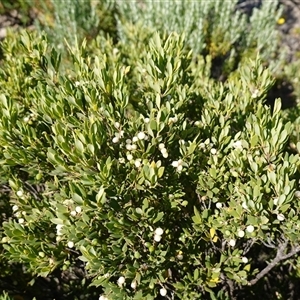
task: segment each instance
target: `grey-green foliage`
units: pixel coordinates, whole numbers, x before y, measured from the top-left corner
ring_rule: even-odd
[[[52,24],[45,24],[45,20],[40,20],[39,23],[45,25],[41,27],[43,28],[48,35],[53,44],[56,45],[57,49],[61,49],[65,47],[65,43],[64,39],[66,39],[70,44],[75,45],[77,39],[81,39],[85,36],[90,34],[92,31],[97,29],[100,21],[96,11],[97,1],[85,0],[51,0],[50,3],[52,7],[53,11],[53,17]],[[44,12],[49,14],[49,11]]]
[[[129,21],[152,29],[171,33],[169,32],[186,33],[186,44],[197,53],[207,53],[214,57],[222,57],[230,60],[226,64],[233,64],[237,56],[241,59],[243,55],[248,56],[254,52],[259,53],[262,59],[270,63],[273,69],[281,65],[277,62],[272,64],[272,55],[281,53],[280,62],[284,53],[282,45],[280,45],[278,31],[274,28],[282,10],[278,8],[278,1],[263,1],[261,8],[255,8],[250,17],[237,9],[237,0],[232,1],[214,0],[209,1],[205,0],[193,1],[189,0],[173,1],[157,1],[153,0],[145,1],[117,1],[119,13],[119,32],[121,39],[126,37],[124,32]],[[278,53],[279,44],[281,48]]]
[[[137,37],[144,36],[144,46],[122,42],[114,46],[111,40],[99,37],[89,49],[86,44],[70,49],[73,61],[68,75],[60,72],[57,51],[49,49],[46,38],[22,34],[20,38],[7,40],[3,46],[6,59],[0,75],[0,107],[0,123],[1,171],[11,189],[12,218],[3,222],[1,232],[3,250],[0,257],[24,264],[28,271],[44,277],[58,269],[73,271],[80,264],[84,275],[110,299],[155,299],[166,291],[169,299],[227,299],[231,296],[228,284],[237,291],[245,286],[255,285],[258,274],[266,278],[256,252],[262,250],[268,264],[281,265],[283,260],[288,258],[291,266],[299,267],[295,256],[299,251],[299,199],[295,191],[298,187],[299,171],[299,156],[288,153],[286,143],[293,129],[292,124],[284,122],[281,115],[280,100],[276,100],[273,112],[263,103],[273,83],[269,70],[265,69],[259,60],[246,62],[239,67],[237,73],[223,84],[208,78],[207,63],[200,55],[195,61],[192,51],[186,51],[184,36],[176,34],[161,36],[157,33],[150,37],[139,27]],[[271,296],[275,297],[277,290],[272,290]],[[157,229],[162,235],[154,235]],[[124,276],[125,284],[119,284]],[[16,86],[23,94],[15,91]]]

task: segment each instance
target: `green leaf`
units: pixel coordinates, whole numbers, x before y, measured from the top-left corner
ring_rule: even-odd
[[[268,178],[273,185],[277,184],[276,183],[276,175],[274,171],[271,171],[267,172],[267,174]]]
[[[151,120],[150,123],[150,129],[153,130],[157,130],[157,124],[156,120]]]
[[[198,268],[194,270],[194,280],[197,281],[199,277],[199,269]]]
[[[144,299],[143,292],[141,291],[139,291],[135,293],[133,300],[135,300]]]
[[[161,105],[161,98],[160,94],[157,94],[156,97],[156,104],[159,109]]]
[[[63,225],[63,220],[56,218],[52,218],[54,219],[50,219],[51,222],[58,225]]]
[[[214,180],[217,176],[217,172],[215,168],[210,168],[209,171],[210,175]]]
[[[72,198],[76,204],[83,204],[84,202],[81,196],[75,193],[74,193],[72,197]]]
[[[200,215],[199,212],[195,206],[194,209],[194,216],[192,218],[193,221],[196,225],[201,224],[202,224],[202,220]]]
[[[247,264],[244,268],[245,271],[249,272],[251,268],[251,264]]]
[[[153,224],[154,224],[161,220],[164,215],[164,213],[163,212],[159,212],[153,222]]]
[[[75,148],[81,153],[85,152],[84,151],[84,147],[81,141],[79,140],[75,140]]]
[[[160,167],[158,170],[158,178],[161,178],[163,175],[165,167],[164,169],[164,167]]]

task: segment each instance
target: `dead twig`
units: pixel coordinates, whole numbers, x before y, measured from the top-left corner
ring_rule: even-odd
[[[257,274],[255,278],[248,282],[248,283],[249,286],[253,286],[255,284],[272,270],[279,262],[287,259],[293,256],[299,252],[300,252],[300,246],[295,247],[287,254],[285,254],[285,252],[288,246],[288,241],[286,240],[279,244],[279,245],[276,256],[262,271]]]

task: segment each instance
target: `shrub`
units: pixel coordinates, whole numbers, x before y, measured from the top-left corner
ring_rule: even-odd
[[[283,277],[272,277],[270,271],[287,265],[296,271],[291,275],[297,277],[299,242],[299,202],[298,179],[299,155],[288,153],[287,142],[293,129],[292,124],[283,122],[278,98],[272,111],[264,103],[268,91],[274,82],[268,70],[263,67],[259,59],[242,63],[236,74],[223,83],[209,79],[209,64],[200,56],[186,50],[184,36],[174,34],[162,36],[140,32],[148,41],[143,48],[120,41],[119,45],[113,45],[112,40],[99,37],[93,45],[69,48],[74,63],[67,73],[60,73],[60,59],[58,53],[48,46],[46,38],[23,33],[18,39],[8,38],[3,45],[5,59],[0,76],[0,119],[1,175],[10,188],[11,217],[2,223],[2,260],[23,264],[28,272],[42,277],[66,274],[72,279],[66,293],[71,293],[73,284],[80,296],[90,299],[101,293],[101,299],[172,299],[227,299],[242,295],[250,288],[251,294],[258,295],[264,289],[272,299],[278,294],[286,296],[289,292],[275,283]],[[256,287],[262,280],[274,280],[273,288]],[[88,289],[87,284],[94,286],[96,290]]]
[[[272,71],[281,72],[284,64],[285,51],[280,39],[279,32],[276,27],[277,21],[282,13],[282,7],[279,8],[278,1],[262,1],[261,7],[254,7],[252,12],[243,12],[240,8],[240,1],[223,1],[219,0],[207,1],[192,1],[188,0],[184,1],[115,1],[118,5],[118,25],[119,35],[121,39],[126,38],[127,27],[130,22],[149,29],[153,31],[157,30],[169,33],[174,31],[178,33],[186,33],[186,46],[194,50],[194,54],[199,53],[212,56],[213,62],[213,77],[223,79],[236,69],[239,63],[245,59],[254,58],[259,53],[262,60],[267,63]]]
[[[92,39],[99,34],[99,32],[103,32],[113,35],[116,30],[115,27],[113,14],[114,8],[113,2],[109,1],[73,0],[59,1],[61,0],[52,0],[48,3],[43,5],[43,9],[40,13],[39,17],[36,21],[36,27],[40,33],[46,32],[49,42],[54,45],[56,49],[60,49],[60,52],[67,54],[65,50],[65,39],[70,45],[75,45],[77,40],[81,43],[84,38]]]

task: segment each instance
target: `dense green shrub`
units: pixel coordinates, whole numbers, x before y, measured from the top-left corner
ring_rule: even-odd
[[[268,91],[274,82],[268,70],[263,67],[259,60],[244,62],[236,74],[223,84],[210,79],[210,63],[198,55],[186,50],[184,37],[174,34],[162,36],[136,30],[148,42],[142,47],[124,41],[115,46],[110,39],[98,38],[93,45],[69,48],[74,63],[67,73],[60,73],[60,58],[57,52],[49,47],[46,38],[23,34],[18,38],[9,38],[2,44],[5,57],[0,74],[0,120],[1,176],[10,189],[10,217],[3,221],[0,233],[2,241],[1,261],[23,264],[28,272],[37,276],[50,276],[58,271],[74,279],[77,295],[90,299],[101,294],[102,299],[159,299],[164,296],[168,299],[231,299],[250,289],[249,295],[261,293],[264,287],[256,288],[262,280],[274,280],[273,288],[267,291],[272,299],[278,294],[284,297],[289,292],[275,282],[281,278],[271,276],[270,270],[288,265],[295,271],[290,275],[297,277],[299,242],[299,202],[298,179],[299,155],[288,153],[287,142],[293,128],[292,124],[283,121],[280,108],[280,100],[276,100],[273,112],[263,104]],[[94,292],[86,287],[89,283],[97,288]]]

